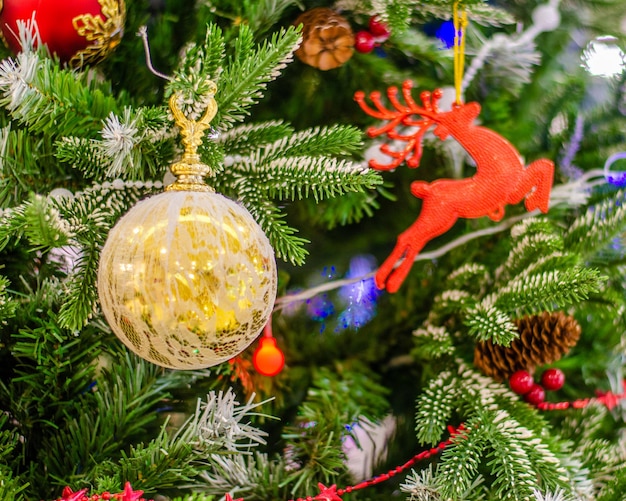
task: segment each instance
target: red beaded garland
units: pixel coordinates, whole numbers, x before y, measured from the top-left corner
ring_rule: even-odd
[[[530,391],[534,384],[533,376],[528,372],[524,370],[519,370],[512,374],[509,379],[509,384],[513,392],[520,395],[524,395]]]
[[[532,388],[524,396],[524,400],[530,404],[536,406],[544,402],[545,398],[545,390],[541,385],[537,384],[533,384]]]
[[[544,388],[549,391],[555,391],[560,389],[563,387],[565,380],[565,376],[563,372],[559,369],[555,368],[550,368],[543,372],[541,379],[541,383]]]
[[[375,37],[378,42],[382,42],[387,40],[390,35],[390,31],[386,23],[382,22],[378,16],[372,16],[369,20],[368,27],[371,34]]]
[[[358,31],[355,36],[355,50],[361,53],[367,53],[371,52],[374,48],[376,43],[374,36],[370,32],[366,31]]]

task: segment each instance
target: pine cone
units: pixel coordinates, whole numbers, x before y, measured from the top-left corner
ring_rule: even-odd
[[[304,63],[322,70],[329,70],[340,66],[352,57],[354,44],[354,34],[348,21],[343,17],[330,8],[318,7],[302,13],[293,24],[297,26],[302,24],[302,34],[303,40],[301,45],[294,54]]]
[[[581,333],[581,327],[574,318],[562,312],[545,312],[540,315],[528,316],[515,320],[520,336],[512,342],[509,347],[494,344],[490,341],[478,343],[475,348],[474,359],[474,364],[482,373],[493,378],[498,381],[507,380],[515,371],[524,370],[533,373],[536,367],[556,361],[569,351],[577,342]]]

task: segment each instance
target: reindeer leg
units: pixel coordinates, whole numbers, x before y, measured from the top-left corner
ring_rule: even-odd
[[[527,166],[525,175],[533,180],[535,189],[526,197],[525,202],[526,209],[529,211],[539,208],[544,213],[548,213],[550,194],[553,182],[554,170],[554,164],[550,161],[546,159],[540,159]]]
[[[375,281],[377,288],[386,290],[391,293],[397,292],[401,284],[408,274],[412,266],[415,257],[419,251],[407,246],[402,240],[402,235],[400,235],[395,247],[391,253],[378,269],[375,276]],[[403,259],[396,269],[396,265],[401,258]]]
[[[376,286],[380,289],[385,289],[391,293],[396,292],[400,287],[407,276],[417,255],[431,239],[444,233],[452,227],[459,217],[451,206],[443,209],[438,201],[427,197],[424,201],[421,212],[418,218],[409,228],[399,235],[396,245],[392,252],[379,268],[375,277]],[[403,258],[400,264],[396,265],[399,259]]]
[[[554,164],[550,161],[546,159],[539,159],[524,168],[516,185],[512,192],[507,197],[507,203],[512,204],[516,204],[525,198],[525,206],[528,211],[532,211],[538,208],[545,214],[548,210],[550,194],[553,180]]]

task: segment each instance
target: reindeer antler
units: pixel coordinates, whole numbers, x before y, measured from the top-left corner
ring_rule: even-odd
[[[400,151],[393,151],[387,142],[380,147],[380,151],[394,159],[390,164],[382,164],[373,159],[369,163],[370,167],[379,170],[390,170],[396,168],[406,159],[407,165],[411,168],[418,167],[422,154],[422,139],[428,128],[436,122],[435,118],[438,113],[437,103],[443,94],[439,88],[432,93],[428,92],[421,92],[422,108],[415,102],[411,94],[413,83],[407,79],[402,86],[402,93],[406,106],[398,100],[398,87],[388,87],[387,96],[394,110],[387,109],[381,102],[381,94],[378,90],[371,92],[369,97],[376,109],[369,106],[365,101],[365,93],[359,90],[355,93],[354,98],[364,112],[373,117],[382,120],[388,120],[388,123],[380,127],[370,127],[367,131],[368,136],[375,137],[385,133],[390,140],[399,140],[408,142],[406,147]],[[404,135],[395,129],[400,125],[407,127],[417,127],[417,131]],[[417,120],[411,119],[412,115],[418,115],[424,118]]]

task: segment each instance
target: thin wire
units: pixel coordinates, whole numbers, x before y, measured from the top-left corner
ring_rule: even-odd
[[[172,77],[162,73],[155,69],[152,63],[151,59],[151,55],[148,38],[147,28],[145,25],[140,27],[136,35],[142,38],[143,42],[146,59],[146,64],[149,70],[155,75],[166,80],[171,81],[174,79]]]
[[[504,220],[500,224],[472,232],[462,236],[435,250],[418,254],[413,262],[423,260],[431,260],[442,256],[454,248],[461,246],[474,239],[503,231],[509,228],[519,221],[532,216],[537,215],[539,211],[535,211],[530,213],[526,213]],[[365,275],[348,279],[344,279],[327,282],[316,287],[308,289],[299,293],[286,295],[276,299],[274,312],[282,309],[293,303],[305,301],[323,292],[354,284],[371,278],[376,274],[376,270]]]

